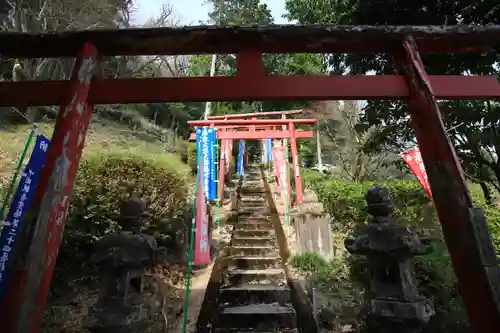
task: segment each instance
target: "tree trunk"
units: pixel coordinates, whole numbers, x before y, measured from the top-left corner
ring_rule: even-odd
[[[499,162],[496,163],[491,165],[491,169],[492,169],[494,174],[497,181],[496,183],[499,185],[500,185],[500,159]],[[495,186],[495,187],[499,193],[500,195],[500,191],[499,191],[497,186]]]
[[[490,190],[485,182],[480,182],[479,184],[482,190],[485,200],[488,205],[492,204],[492,198]]]

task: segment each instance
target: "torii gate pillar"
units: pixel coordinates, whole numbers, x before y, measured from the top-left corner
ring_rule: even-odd
[[[482,212],[474,208],[464,177],[462,169],[444,126],[434,92],[419,54],[414,38],[408,35],[404,40],[400,52],[395,56],[395,60],[405,78],[410,92],[409,111],[430,183],[434,202],[438,213],[447,247],[449,251],[458,281],[460,293],[465,302],[471,328],[476,333],[489,331],[493,327],[500,327],[500,311],[498,281],[500,273],[495,252]]]
[[[61,242],[66,218],[68,214],[70,196],[84,145],[86,134],[91,117],[93,106],[87,103],[87,98],[90,90],[91,82],[98,60],[98,54],[96,48],[90,43],[85,43],[75,62],[73,73],[64,102],[60,107],[59,114],[40,179],[36,194],[26,221],[26,227],[34,228],[31,244],[27,244],[28,254],[21,254],[26,257],[26,265],[22,267],[16,267],[13,271],[12,281],[0,309],[2,330],[9,333],[39,333],[58,252]],[[37,218],[30,220],[30,215]]]

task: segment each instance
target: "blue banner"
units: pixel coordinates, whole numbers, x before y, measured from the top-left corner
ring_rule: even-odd
[[[237,171],[238,175],[242,176],[243,174],[244,176],[244,156],[245,144],[244,140],[240,140],[238,156]]]
[[[212,128],[203,127],[202,129],[197,129],[196,134],[196,143],[197,151],[200,151],[201,161],[198,163],[203,164],[203,175],[202,179],[204,195],[209,200],[216,200],[216,180],[215,176],[216,172],[215,167],[215,156],[216,134],[214,129]]]
[[[273,161],[272,152],[272,139],[268,138],[270,139],[267,139],[267,160],[268,162],[272,162]]]
[[[10,262],[12,258],[13,249],[15,248],[18,236],[23,224],[23,220],[26,212],[28,211],[36,189],[43,164],[44,164],[50,141],[42,135],[38,135],[36,141],[34,149],[21,177],[17,190],[13,198],[8,215],[0,234],[0,303],[1,303],[9,281],[10,273]]]
[[[198,173],[200,169],[199,166],[203,164],[202,184],[203,190],[205,197],[208,197],[208,176],[209,172],[208,167],[208,148],[204,146],[209,144],[208,143],[207,129],[205,127],[197,129],[196,134],[196,141],[197,153],[200,158],[198,162]]]
[[[208,137],[209,145],[208,143],[209,153],[208,155],[209,159],[209,183],[208,200],[216,200],[217,193],[216,174],[216,151],[217,147],[216,146],[217,142],[216,137],[216,130],[211,127],[208,131]]]

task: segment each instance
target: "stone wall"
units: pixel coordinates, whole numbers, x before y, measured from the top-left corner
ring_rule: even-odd
[[[293,255],[306,252],[313,252],[320,253],[325,259],[330,260],[336,255],[334,243],[332,237],[332,231],[330,223],[330,216],[325,211],[323,205],[319,201],[317,196],[311,189],[304,189],[304,202],[300,205],[289,210],[288,222],[286,220],[285,211],[280,189],[274,182],[270,185],[278,212],[280,216],[290,249]]]

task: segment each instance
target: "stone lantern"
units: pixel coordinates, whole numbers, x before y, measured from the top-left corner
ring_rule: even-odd
[[[99,297],[96,303],[89,309],[89,313],[85,323],[86,328],[93,333],[137,333],[144,332],[153,322],[155,318],[161,314],[162,303],[158,296],[144,291],[144,275],[146,270],[162,260],[166,252],[164,248],[158,248],[153,236],[141,233],[141,217],[147,205],[139,198],[133,195],[121,205],[119,223],[123,230],[108,235],[99,241],[91,260],[94,264],[101,265],[103,273]]]
[[[393,209],[388,190],[384,188],[373,188],[366,193],[367,211],[372,217],[367,227],[354,239],[347,239],[344,244],[349,252],[367,257],[370,268],[370,282],[369,295],[371,299],[370,313],[374,326],[382,332],[408,333],[420,331],[423,326],[435,313],[432,302],[428,299],[419,295],[414,267],[411,261],[413,256],[428,254],[431,250],[431,246],[422,240],[412,228],[396,223],[391,216]]]

